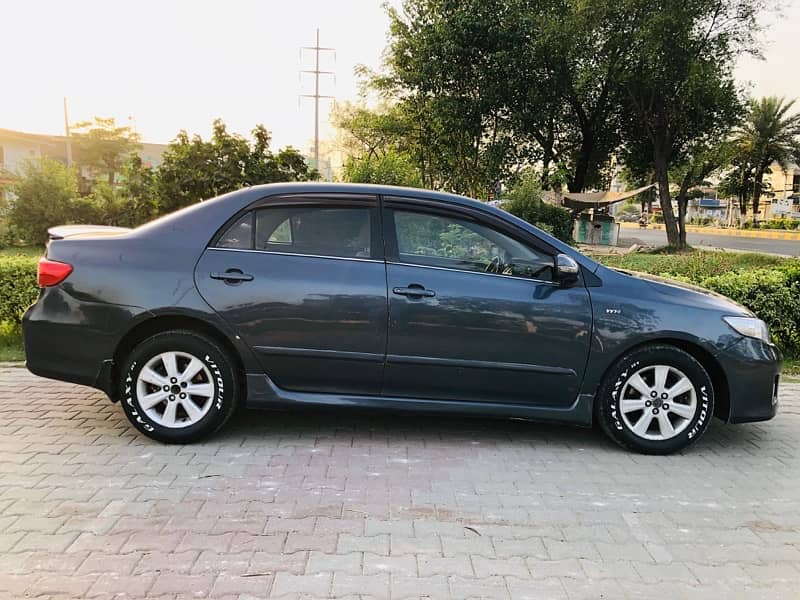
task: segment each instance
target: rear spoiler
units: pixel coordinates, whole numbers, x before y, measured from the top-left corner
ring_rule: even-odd
[[[92,237],[94,236],[101,237],[121,234],[130,231],[130,228],[96,225],[65,225],[48,228],[49,240],[61,240],[69,237],[80,236]]]

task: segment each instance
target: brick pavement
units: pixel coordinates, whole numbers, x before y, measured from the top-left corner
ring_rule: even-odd
[[[714,422],[705,437],[685,455],[649,457],[623,452],[595,431],[520,422],[323,411],[296,414],[241,411],[223,432],[205,444],[167,447],[150,441],[130,429],[120,409],[95,390],[35,378],[22,368],[0,368],[0,597],[105,598],[428,598],[432,599],[799,598],[800,590],[800,385],[784,385],[780,417],[768,423],[729,427]]]

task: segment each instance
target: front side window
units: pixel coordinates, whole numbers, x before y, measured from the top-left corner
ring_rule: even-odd
[[[552,256],[521,243],[489,227],[466,219],[402,210],[394,210],[395,231],[400,262],[478,272],[482,272],[552,281],[554,262]]]

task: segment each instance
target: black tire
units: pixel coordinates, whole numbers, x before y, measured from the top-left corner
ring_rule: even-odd
[[[644,454],[663,455],[679,451],[697,441],[706,430],[714,413],[714,393],[712,381],[702,364],[687,352],[667,344],[655,344],[641,347],[632,351],[621,358],[609,369],[599,390],[595,405],[595,415],[605,433],[622,447]],[[664,410],[653,405],[658,399],[652,400],[646,409],[623,416],[620,406],[620,393],[630,394],[625,385],[633,375],[644,369],[643,378],[653,372],[646,368],[662,365],[676,369],[686,376],[693,386],[696,400],[693,416],[684,418],[674,414],[657,416]],[[634,432],[630,424],[634,418],[644,416],[644,410],[656,413],[652,419],[657,422],[644,434],[657,435],[661,433],[661,424],[656,421],[661,418],[670,418],[672,424],[679,423],[683,430],[668,439],[647,439]],[[678,395],[682,402],[687,397]],[[675,377],[674,371],[670,371],[670,376]],[[677,402],[673,401],[673,411]],[[647,397],[642,393],[642,399]]]
[[[240,389],[240,376],[234,362],[225,350],[214,340],[202,334],[187,330],[173,330],[156,334],[139,343],[129,354],[121,369],[119,397],[127,418],[137,430],[149,437],[161,442],[186,444],[202,440],[220,429],[231,417],[239,401]],[[201,362],[211,376],[209,382],[213,387],[213,394],[210,399],[206,413],[195,422],[187,426],[167,427],[154,420],[141,406],[137,391],[137,382],[141,371],[148,362],[161,354],[173,352],[194,356]],[[203,384],[208,377],[204,371],[199,376]]]

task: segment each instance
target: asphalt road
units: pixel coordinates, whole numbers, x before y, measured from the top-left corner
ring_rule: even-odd
[[[779,240],[720,235],[710,235],[703,233],[687,232],[687,242],[694,247],[703,246],[732,249],[755,252],[762,252],[796,256],[800,256],[800,241],[788,240]],[[620,234],[620,239],[626,243],[634,238],[646,244],[657,246],[666,245],[666,234],[665,230],[640,229],[621,229]]]

